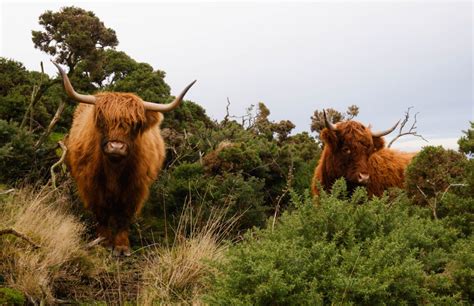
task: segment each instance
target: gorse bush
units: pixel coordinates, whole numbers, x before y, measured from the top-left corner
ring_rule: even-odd
[[[447,150],[441,147],[425,147],[421,152],[417,154],[406,170],[406,191],[409,198],[416,204],[425,206],[429,208],[435,218],[444,218],[446,222],[459,229],[464,235],[468,236],[473,232],[474,216],[474,160],[469,160],[462,154],[451,150]]]
[[[211,281],[213,286],[206,300],[212,304],[253,305],[277,304],[281,305],[346,303],[365,304],[388,304],[459,303],[473,298],[469,283],[472,279],[472,264],[463,262],[472,258],[472,252],[459,250],[473,241],[458,239],[459,232],[440,221],[430,219],[428,209],[412,206],[403,194],[391,200],[387,197],[368,199],[364,189],[357,189],[351,198],[347,198],[346,183],[340,179],[334,187],[332,195],[322,194],[316,207],[308,194],[302,197],[293,193],[292,202],[296,209],[284,214],[274,228],[270,223],[266,228],[248,233],[243,242],[231,248],[223,262],[217,265],[220,272]]]
[[[170,127],[165,130],[164,134],[168,147],[166,164],[158,180],[153,186],[141,222],[141,227],[148,232],[163,234],[165,223],[173,229],[185,204],[202,207],[205,216],[214,208],[225,209],[227,217],[240,216],[233,231],[240,232],[254,226],[262,227],[269,216],[287,208],[289,201],[287,193],[288,186],[299,192],[308,189],[312,174],[320,149],[314,138],[306,133],[283,136],[279,124],[268,121],[269,110],[261,106],[261,111],[265,111],[264,115],[257,112],[254,125],[246,127],[235,121],[226,120],[212,124],[201,108],[189,103],[190,107],[186,109],[187,116],[196,120],[176,122],[176,116],[165,117],[164,124]]]
[[[406,189],[408,194],[417,204],[426,205],[429,198],[435,197],[436,194],[446,192],[451,185],[463,183],[465,170],[467,163],[466,157],[462,154],[451,150],[447,150],[439,146],[437,147],[427,146],[417,154],[409,165],[406,170]]]
[[[0,182],[14,185],[20,182],[39,182],[44,181],[49,174],[49,169],[54,162],[58,159],[54,150],[55,144],[50,140],[45,141],[41,146],[37,147],[38,136],[21,127],[15,122],[10,122],[0,119]]]

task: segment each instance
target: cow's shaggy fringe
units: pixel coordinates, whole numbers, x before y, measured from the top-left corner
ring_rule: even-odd
[[[22,291],[32,303],[45,302],[49,304],[57,302],[53,294],[53,289],[55,282],[75,272],[77,266],[74,261],[84,255],[83,249],[84,243],[82,239],[86,227],[67,211],[66,197],[49,187],[40,188],[26,188],[20,189],[14,193],[0,198],[0,220],[1,228],[9,228],[26,236],[40,247],[35,247],[12,235],[5,235],[0,238],[0,274],[4,276],[7,286]]]
[[[203,304],[201,297],[207,289],[206,278],[216,272],[210,263],[222,260],[227,247],[223,241],[239,217],[225,218],[226,210],[214,210],[206,219],[202,215],[202,211],[193,209],[190,205],[186,205],[180,218],[173,245],[168,247],[153,248],[146,257],[147,262],[144,269],[142,289],[139,294],[139,303],[143,305],[168,304],[173,303],[198,305]]]

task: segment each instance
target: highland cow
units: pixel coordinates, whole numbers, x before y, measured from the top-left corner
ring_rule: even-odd
[[[324,145],[324,148],[314,174],[312,182],[312,195],[318,195],[318,181],[325,190],[329,190],[337,179],[344,177],[351,192],[358,186],[364,186],[370,196],[374,195],[379,196],[389,187],[403,187],[406,168],[415,154],[396,151],[385,147],[384,136],[392,132],[397,126],[399,121],[391,128],[382,132],[373,132],[362,124],[352,120],[332,124],[328,119],[324,110],[325,127],[320,134],[320,138]]]
[[[195,81],[188,85],[174,101],[168,104],[158,104],[144,101],[136,95],[129,93],[120,93],[104,92],[93,95],[78,94],[73,88],[66,73],[55,63],[63,79],[65,90],[70,98],[81,103],[75,111],[72,126],[66,141],[67,152],[66,163],[77,185],[79,194],[86,208],[93,212],[97,220],[97,234],[104,239],[104,243],[113,249],[113,255],[130,255],[129,237],[129,227],[134,217],[138,215],[149,193],[149,187],[156,178],[163,164],[165,157],[165,145],[159,127],[163,117],[162,113],[170,111],[179,106],[184,96]]]

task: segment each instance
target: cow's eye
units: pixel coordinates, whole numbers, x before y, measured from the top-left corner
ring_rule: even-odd
[[[348,155],[352,152],[351,151],[349,148],[345,148],[344,150],[343,148],[343,152]]]

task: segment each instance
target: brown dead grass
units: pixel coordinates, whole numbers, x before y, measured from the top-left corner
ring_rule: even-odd
[[[0,235],[0,275],[6,280],[2,285],[21,291],[32,304],[85,303],[85,304],[104,303],[112,305],[125,304],[151,305],[162,304],[202,304],[201,297],[208,290],[206,278],[216,272],[210,263],[222,260],[226,246],[223,241],[238,218],[225,219],[226,211],[217,211],[206,217],[188,205],[183,211],[172,245],[165,246],[161,245],[147,246],[135,252],[128,258],[112,258],[111,252],[98,245],[88,249],[86,239],[86,225],[70,211],[71,200],[62,192],[50,187],[37,188],[27,187],[5,195],[0,195],[0,229],[10,229],[22,235],[9,234]]]
[[[207,291],[206,278],[215,272],[211,263],[222,260],[226,247],[223,241],[236,221],[237,217],[225,221],[225,211],[215,211],[203,222],[200,210],[196,213],[188,204],[184,210],[175,234],[174,245],[167,247],[153,248],[146,257],[147,262],[144,268],[143,283],[139,296],[139,303],[143,305],[172,304],[202,305],[201,296]]]
[[[26,236],[40,247],[36,249],[30,244],[16,236],[8,234],[0,237],[0,270],[5,279],[8,286],[24,293],[32,303],[40,302],[53,303],[58,301],[54,298],[53,289],[56,281],[68,277],[79,269],[76,259],[85,257],[83,236],[85,232],[85,227],[80,221],[67,211],[68,204],[65,196],[49,187],[27,188],[18,190],[1,199],[0,214],[0,220],[1,228],[10,228]]]

